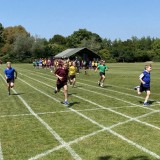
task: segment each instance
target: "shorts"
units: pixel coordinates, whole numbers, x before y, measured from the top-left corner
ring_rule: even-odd
[[[105,77],[105,73],[101,72],[99,73],[101,77],[103,74]]]
[[[72,80],[77,77],[74,75],[70,75],[69,79],[70,77],[70,80]]]
[[[57,89],[59,90],[65,86],[66,84],[67,86],[67,81],[57,81]]]
[[[144,92],[150,91],[150,87],[144,87],[142,83],[140,85],[140,92],[146,91]]]
[[[6,81],[8,82],[6,83],[14,83],[14,78],[10,79],[12,78],[8,78]]]

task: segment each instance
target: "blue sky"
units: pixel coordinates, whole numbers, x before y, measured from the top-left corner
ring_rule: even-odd
[[[121,38],[119,39],[125,40],[131,38],[132,36],[136,36],[140,38],[144,36],[156,37],[160,37],[160,0],[0,0],[1,7],[0,8],[0,23],[2,23],[4,27],[19,25],[22,25],[29,32],[34,36],[37,35],[42,38],[46,38],[48,39],[52,37],[56,34],[59,34],[65,36],[71,35],[75,31],[84,28],[90,31],[99,34],[103,38],[107,38],[112,40]]]

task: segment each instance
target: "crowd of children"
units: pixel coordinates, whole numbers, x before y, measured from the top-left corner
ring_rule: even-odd
[[[102,87],[104,86],[105,76],[105,71],[109,69],[104,60],[99,61],[99,63],[94,61],[88,62],[84,61],[80,61],[76,58],[77,59],[70,61],[72,60],[67,59],[67,60],[58,59],[54,60],[48,59],[43,59],[35,60],[33,63],[34,68],[42,68],[51,69],[52,73],[54,70],[54,74],[57,78],[56,87],[54,91],[55,93],[59,92],[62,87],[64,90],[64,104],[68,106],[69,105],[68,98],[68,87],[67,83],[70,82],[68,83],[74,87],[75,87],[76,79],[76,74],[79,74],[81,68],[84,68],[85,72],[86,75],[87,73],[86,69],[92,69],[96,71],[99,70],[100,80],[99,78],[98,85]],[[152,69],[151,65],[147,65],[146,64],[145,69],[139,77],[140,83],[141,81],[140,86],[135,87],[134,89],[137,90],[138,95],[139,95],[144,91],[146,92],[146,96],[144,102],[144,106],[148,106],[149,105],[148,101],[150,94],[150,73]],[[15,86],[14,85],[14,81],[17,77],[17,71],[13,68],[11,66],[11,62],[7,62],[7,67],[4,72],[5,74],[6,81],[7,83],[8,93],[10,96],[10,89]]]

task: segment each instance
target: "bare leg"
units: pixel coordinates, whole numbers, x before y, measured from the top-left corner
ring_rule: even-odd
[[[69,100],[68,99],[68,86],[66,84],[64,87],[64,91],[65,101]]]
[[[150,91],[145,92],[147,93],[144,103],[146,103],[148,100],[150,95]]]

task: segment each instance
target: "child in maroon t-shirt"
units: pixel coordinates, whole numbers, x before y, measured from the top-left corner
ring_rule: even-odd
[[[56,88],[54,92],[56,93],[60,91],[61,88],[64,88],[64,93],[65,99],[64,104],[67,105],[69,104],[68,99],[68,88],[67,84],[68,78],[68,67],[67,63],[64,63],[62,67],[63,68],[59,68],[55,71],[55,75],[58,79],[57,80]]]

